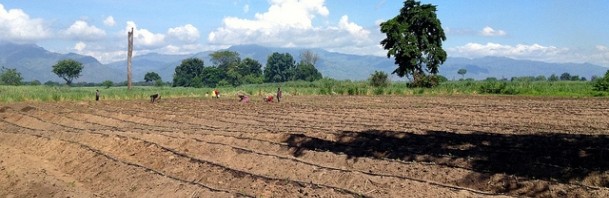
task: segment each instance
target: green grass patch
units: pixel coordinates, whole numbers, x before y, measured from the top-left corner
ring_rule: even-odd
[[[394,82],[386,87],[380,88],[371,87],[366,81],[340,81],[329,79],[324,79],[314,82],[299,81],[282,83],[272,83],[245,85],[234,87],[218,87],[221,97],[232,97],[242,93],[254,96],[266,96],[276,94],[277,88],[281,86],[284,96],[305,95],[477,95],[481,94],[498,95],[550,96],[569,97],[604,97],[609,96],[609,92],[603,91],[594,91],[592,82],[572,81],[545,81],[523,82],[497,81],[453,81],[445,82],[433,88],[411,88],[404,82]],[[101,100],[148,100],[151,94],[158,93],[164,98],[199,97],[210,97],[213,88],[158,87],[148,86],[136,86],[129,90],[125,87],[76,87],[40,85],[36,86],[0,86],[0,103],[38,101],[42,102],[65,101],[78,101],[95,100],[95,90],[99,89],[101,93]]]

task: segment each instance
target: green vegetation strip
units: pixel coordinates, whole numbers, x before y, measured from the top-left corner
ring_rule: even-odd
[[[501,95],[546,96],[573,97],[586,97],[609,96],[609,91],[594,91],[592,82],[572,81],[556,81],[552,82],[546,81],[524,82],[496,81],[453,81],[445,82],[434,88],[411,88],[405,83],[396,82],[384,87],[373,87],[364,81],[340,81],[328,79],[323,79],[313,82],[305,82],[301,81],[293,82],[244,85],[236,87],[222,87],[218,88],[222,97],[233,97],[240,93],[252,96],[258,96],[275,95],[278,86],[282,88],[283,94],[287,96],[294,95],[440,95],[478,95],[482,94]],[[0,86],[0,102],[4,103],[41,101],[39,102],[60,101],[81,101],[94,100],[96,89],[100,90],[102,100],[148,100],[151,94],[158,93],[164,98],[201,97],[210,98],[213,88],[167,87],[138,86],[129,91],[126,87],[76,87],[40,85],[36,86]]]

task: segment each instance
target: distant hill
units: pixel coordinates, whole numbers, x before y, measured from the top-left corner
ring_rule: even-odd
[[[534,76],[543,75],[547,77],[553,74],[560,76],[561,74],[566,72],[572,75],[577,75],[590,79],[593,75],[602,76],[609,68],[587,63],[582,64],[570,63],[550,63],[537,61],[523,60],[518,60],[502,57],[485,57],[474,59],[460,58],[449,58],[441,68],[439,73],[450,79],[458,79],[462,77],[456,73],[459,69],[464,68],[467,70],[466,78],[483,79],[488,77],[505,78],[510,78],[516,76]]]
[[[101,63],[91,56],[85,56],[72,53],[66,54],[62,54],[50,52],[39,46],[31,44],[0,43],[0,65],[9,68],[16,68],[18,72],[20,72],[25,81],[38,80],[43,83],[47,81],[64,82],[64,80],[56,76],[56,74],[52,73],[52,66],[56,64],[59,60],[68,59],[73,59],[80,62],[84,65],[82,76],[75,80],[74,82],[101,82],[105,80],[120,81],[124,81],[121,77],[126,76],[126,72],[112,69]]]
[[[80,55],[72,53],[68,54],[62,54],[50,52],[36,45],[24,44],[0,43],[0,65],[10,68],[16,68],[21,73],[25,81],[38,80],[42,82],[50,81],[62,82],[64,81],[51,72],[52,66],[62,59],[71,58],[77,60],[85,65],[82,76],[74,82],[101,82],[105,80],[111,80],[115,82],[121,82],[126,80],[126,60],[107,64],[102,64],[93,57]],[[552,63],[524,60],[518,60],[502,57],[488,57],[473,59],[454,57],[449,57],[445,64],[440,67],[440,74],[450,79],[461,79],[457,72],[461,67],[467,70],[466,78],[483,79],[488,77],[509,78],[516,76],[559,75],[566,72],[588,78],[594,75],[602,76],[609,68],[591,64],[559,63]],[[298,61],[300,53],[305,50],[310,50],[317,54],[319,58],[316,67],[325,76],[337,79],[365,80],[373,71],[378,70],[390,73],[396,68],[392,59],[376,56],[366,56],[346,54],[331,52],[321,49],[273,48],[256,45],[237,45],[227,49],[239,53],[242,59],[248,57],[257,60],[264,66],[269,55],[274,52],[289,53]],[[212,52],[208,51],[195,54],[183,55],[169,55],[153,53],[136,56],[133,60],[133,81],[143,81],[146,72],[157,72],[164,81],[171,81],[176,67],[184,59],[192,57],[203,59],[206,66],[212,65],[209,56]],[[392,76],[394,80],[399,78]]]

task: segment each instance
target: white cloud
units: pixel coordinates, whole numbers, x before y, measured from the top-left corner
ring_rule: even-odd
[[[284,47],[323,48],[331,51],[348,53],[363,54],[380,54],[381,50],[377,40],[370,38],[378,35],[371,35],[371,31],[349,20],[349,17],[345,15],[337,23],[333,24],[328,23],[323,26],[316,26],[313,24],[315,17],[326,17],[331,13],[324,4],[324,0],[270,0],[270,5],[267,11],[263,13],[256,13],[253,19],[246,19],[234,17],[228,17],[224,18],[222,26],[209,33],[207,38],[210,44],[226,46],[227,45],[250,44],[254,43],[267,46]]]
[[[82,51],[79,51],[79,54],[95,57],[97,60],[104,64],[110,63],[118,61],[122,61],[127,59],[127,51],[125,50],[86,50]],[[138,55],[137,51],[134,51],[134,57],[136,53]]]
[[[197,28],[190,24],[188,24],[180,27],[170,28],[168,31],[167,36],[178,40],[181,41],[189,43],[193,43],[198,41],[200,37],[200,34]]]
[[[501,30],[496,30],[488,26],[485,26],[480,32],[481,35],[484,36],[492,37],[493,36],[504,36],[508,34],[505,31]]]
[[[538,44],[533,44],[529,45],[525,44],[510,45],[506,45],[495,43],[480,44],[478,43],[469,43],[465,45],[449,48],[446,49],[449,56],[456,57],[460,57],[475,58],[487,56],[502,56],[516,59],[533,60],[549,62],[556,62],[565,63],[569,62],[578,63],[591,63],[605,66],[609,66],[609,48],[600,44],[593,49],[572,49],[563,47],[549,46],[545,46]]]
[[[109,26],[113,26],[115,25],[115,21],[113,17],[114,16],[109,16],[103,21],[104,25]]]
[[[69,28],[64,31],[63,30],[64,36],[65,35],[70,38],[80,40],[98,40],[105,36],[106,35],[105,31],[98,28],[94,26],[90,25],[86,22],[81,20],[78,20],[73,23]]]
[[[79,52],[83,51],[86,47],[87,45],[83,42],[79,42],[75,44],[74,49]]]
[[[199,52],[203,50],[203,47],[199,44],[187,44],[183,45],[168,45],[160,49],[159,52],[165,54],[191,54]]]
[[[128,21],[125,29],[125,33],[129,31],[134,30],[134,45],[139,46],[140,46],[147,49],[152,48],[157,48],[162,46],[165,42],[165,35],[156,33],[152,33],[152,32],[146,29],[139,29],[136,24],[136,23],[132,21]]]
[[[544,46],[537,44],[527,45],[523,44],[513,45],[505,45],[494,43],[481,44],[477,43],[469,43],[465,45],[447,49],[450,55],[457,56],[473,58],[475,57],[492,56],[502,56],[514,58],[527,59],[531,59],[535,60],[546,59],[550,57],[555,57],[564,54],[570,50],[567,48],[561,48],[553,46]]]
[[[43,39],[48,38],[51,34],[50,30],[48,30],[42,19],[31,19],[23,10],[19,9],[15,9],[5,10],[4,6],[0,3],[0,35],[2,35],[2,39],[6,39],[10,41],[18,42],[27,41],[34,41]]]
[[[600,58],[600,63],[604,65],[605,66],[609,66],[609,47],[602,45],[598,45],[596,46],[597,52],[597,56],[599,60]]]
[[[363,39],[368,38],[368,36],[370,33],[370,31],[366,30],[362,27],[352,22],[349,22],[348,16],[347,15],[343,15],[345,16],[342,16],[339,23],[339,27],[346,30],[354,36],[358,38],[362,38]]]
[[[248,13],[250,9],[249,4],[245,4],[247,5],[244,5],[243,9],[244,13]]]

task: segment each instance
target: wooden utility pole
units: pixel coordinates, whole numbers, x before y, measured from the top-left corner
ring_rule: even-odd
[[[132,68],[131,70],[132,64],[132,60],[133,42],[133,27],[130,32],[128,32],[128,71],[128,77],[127,75],[128,81],[128,89],[131,90],[132,84]]]

